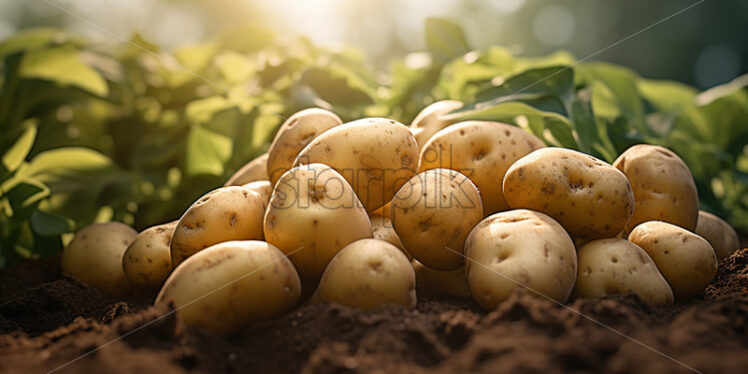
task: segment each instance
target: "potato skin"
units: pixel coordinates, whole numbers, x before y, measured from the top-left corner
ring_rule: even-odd
[[[656,264],[643,249],[625,239],[617,238],[609,238],[591,241],[580,248],[577,253],[578,259],[578,273],[574,293],[575,297],[596,298],[618,294],[634,293],[643,300],[655,305],[672,305],[674,298],[671,288],[658,269]]]
[[[151,227],[138,234],[134,241],[128,247],[124,255],[122,264],[125,273],[132,282],[144,288],[155,289],[161,286],[171,271],[172,271],[170,246],[174,231],[177,225],[178,221],[168,223]]]
[[[370,219],[372,227],[372,234],[374,239],[382,240],[394,245],[400,249],[406,256],[409,260],[413,259],[412,255],[406,249],[395,231],[392,223],[390,219],[379,215],[370,215]]]
[[[91,224],[78,231],[67,247],[62,251],[61,260],[62,272],[67,275],[83,283],[100,289],[113,296],[123,296],[130,292],[133,286],[123,270],[122,263],[125,252],[138,234],[134,229],[122,223],[116,222]]]
[[[683,301],[701,295],[704,290],[712,281],[716,273],[718,265],[716,255],[709,242],[699,236],[673,224],[660,221],[650,221],[641,224],[634,228],[627,239],[645,250],[654,261],[662,274],[670,285],[677,301]]]
[[[416,283],[419,290],[424,290],[439,295],[445,295],[453,297],[468,298],[471,296],[469,287],[467,281],[467,276],[464,267],[448,271],[443,271],[430,268],[424,265],[417,260],[413,259],[412,264],[416,277]]]
[[[418,160],[418,148],[415,140],[408,128],[398,122],[384,118],[364,118],[335,127],[317,137],[299,153],[294,165],[317,163],[329,165],[345,177],[369,213],[374,212],[391,200],[397,190],[416,173]]]
[[[229,335],[248,325],[278,317],[291,309],[299,300],[301,289],[299,278],[293,266],[280,250],[266,242],[258,241],[229,241],[212,246],[192,256],[179,265],[167,280],[156,299],[156,304],[173,303],[181,320],[187,324],[201,326],[220,334]]]
[[[395,231],[409,253],[425,265],[438,270],[453,270],[463,266],[464,261],[462,256],[465,240],[470,231],[483,217],[482,207],[478,190],[468,178],[456,171],[448,169],[433,169],[414,176],[399,190],[393,199],[390,214]]]
[[[573,237],[583,239],[596,239],[616,236],[623,230],[634,212],[634,196],[630,185],[625,175],[611,165],[591,156],[573,150],[558,148],[543,148],[535,151],[519,160],[509,168],[503,182],[504,196],[511,207],[536,210],[545,213],[557,220]]]
[[[259,240],[263,238],[263,228],[262,223],[266,205],[261,195],[240,186],[219,187],[200,198],[189,207],[177,224],[171,244],[171,250],[172,266],[176,266],[190,256],[212,245],[227,241],[238,240]]]
[[[362,239],[349,244],[338,253],[330,262],[321,278],[320,283],[312,299],[316,301],[335,302],[364,310],[368,310],[391,303],[397,304],[408,309],[416,306],[415,275],[410,263],[400,249],[385,241],[374,239]]]
[[[268,205],[273,190],[273,186],[270,181],[264,180],[258,181],[251,182],[247,184],[241,186],[260,195],[261,195],[266,206]]]
[[[697,189],[691,173],[685,163],[673,152],[661,146],[643,144],[630,147],[617,158],[613,165],[626,175],[633,189],[635,200],[635,208],[633,216],[626,228],[627,233],[642,222],[657,220],[672,223],[691,231],[695,229],[698,217],[699,205]]]
[[[254,181],[263,180],[269,180],[269,177],[267,173],[267,167],[268,153],[264,153],[246,164],[234,174],[225,182],[224,187],[229,186],[240,186]]]
[[[521,209],[497,213],[484,219],[473,230],[468,237],[465,245],[467,278],[471,293],[475,301],[486,310],[491,310],[508,297],[515,287],[525,287],[564,304],[573,290],[577,274],[577,256],[572,240],[562,226],[550,217],[540,212]]]
[[[453,100],[442,100],[433,103],[427,106],[418,113],[415,119],[411,122],[410,129],[414,136],[419,147],[419,152],[424,146],[432,136],[453,123],[452,121],[442,118],[442,116],[463,106],[461,102]]]
[[[424,146],[420,154],[419,171],[441,168],[453,169],[466,175],[480,191],[485,216],[509,209],[502,190],[502,182],[506,172],[512,164],[522,157],[537,149],[545,147],[543,142],[531,134],[515,126],[496,122],[480,121],[468,121],[455,124],[435,134]]]
[[[728,257],[740,247],[739,237],[735,229],[726,222],[717,216],[704,211],[699,211],[697,226],[694,233],[706,239],[712,246],[717,256],[718,260]]]
[[[282,174],[291,168],[299,152],[316,137],[326,131],[343,123],[335,113],[319,108],[310,108],[299,111],[288,118],[279,128],[268,150],[267,173],[274,185]]]

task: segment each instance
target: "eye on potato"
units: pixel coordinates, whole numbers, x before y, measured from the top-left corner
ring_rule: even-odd
[[[559,222],[573,237],[583,239],[596,239],[617,236],[624,228],[634,212],[634,195],[625,175],[610,165],[594,157],[573,150],[558,148],[543,148],[535,151],[519,160],[509,168],[503,182],[503,191],[507,202],[513,208],[531,209],[545,213]]]
[[[618,294],[635,294],[643,300],[655,305],[673,305],[673,292],[654,262],[644,250],[627,240],[619,238],[609,238],[591,241],[580,248],[577,253],[578,261],[578,273],[574,293],[575,297],[596,298]]]
[[[718,260],[729,256],[740,247],[739,238],[735,229],[726,222],[717,216],[704,211],[699,211],[697,226],[694,232],[708,241],[712,246],[717,256]]]
[[[462,266],[464,262],[462,256],[465,239],[471,230],[483,217],[480,195],[477,188],[468,178],[456,171],[448,169],[433,169],[414,176],[398,191],[392,201],[391,218],[395,231],[409,253],[425,265],[438,270],[453,270]]]
[[[454,297],[467,298],[471,297],[464,266],[455,270],[443,271],[430,268],[424,265],[417,260],[413,259],[412,264],[416,277],[416,283],[419,290],[425,290],[440,295],[446,295]]]
[[[227,241],[238,240],[259,240],[263,238],[263,227],[262,223],[266,205],[261,195],[239,186],[230,186],[216,189],[201,197],[189,207],[177,224],[171,244],[171,250],[172,266],[176,266],[188,257],[212,245]]]
[[[135,239],[138,234],[134,229],[122,223],[116,222],[91,224],[78,231],[67,247],[62,251],[61,260],[62,272],[74,279],[83,283],[97,288],[113,296],[124,296],[132,289],[132,284],[126,275],[122,267],[123,257],[128,247]]]
[[[453,169],[466,175],[476,186],[481,194],[484,216],[500,211],[509,209],[502,190],[502,181],[507,170],[515,161],[535,150],[545,146],[543,142],[531,134],[517,127],[497,122],[477,121],[468,121],[455,124],[435,134],[424,146],[420,155],[419,172],[439,168]]]
[[[259,156],[246,164],[233,175],[225,182],[224,187],[229,186],[240,186],[254,181],[263,180],[269,180],[269,177],[267,173],[267,166],[268,154],[266,153]]]
[[[170,246],[174,231],[177,225],[178,221],[168,223],[151,227],[138,234],[134,241],[128,247],[124,255],[122,264],[125,273],[130,280],[141,287],[155,289],[161,286],[166,278],[172,270]]]
[[[673,152],[663,147],[652,145],[641,144],[630,147],[617,158],[613,165],[624,173],[627,177],[633,190],[635,198],[635,208],[633,216],[627,226],[627,232],[643,222],[656,220],[672,223],[691,231],[695,229],[698,217],[699,203],[696,186],[690,171],[684,162]]]
[[[645,250],[654,261],[662,274],[670,285],[677,301],[683,301],[700,295],[713,279],[716,273],[718,265],[714,250],[706,240],[676,225],[659,221],[650,221],[641,224],[634,228],[627,239]]]
[[[441,100],[433,103],[421,110],[411,124],[410,129],[416,140],[420,151],[431,137],[435,134],[453,123],[452,121],[442,118],[443,115],[462,107],[462,103],[454,100]]]
[[[387,304],[393,303],[409,309],[415,307],[416,303],[415,282],[415,275],[410,263],[400,249],[385,241],[374,239],[362,239],[349,244],[338,253],[330,262],[323,274],[318,287],[312,299],[316,301],[335,302],[364,310],[368,310]]]
[[[342,123],[341,119],[335,114],[329,111],[318,108],[310,108],[299,111],[290,117],[281,125],[274,138],[268,150],[267,173],[273,183],[277,182],[281,175],[291,168],[299,152],[316,137],[322,133]]]
[[[372,227],[372,232],[373,238],[385,241],[390,243],[401,249],[408,259],[412,260],[412,256],[405,248],[397,234],[390,219],[379,215],[370,215],[370,219]]]
[[[178,317],[186,324],[200,326],[224,335],[229,335],[246,326],[278,317],[291,309],[299,300],[301,289],[299,278],[293,266],[280,250],[266,242],[258,241],[230,241],[211,246],[189,258],[179,265],[168,278],[156,299],[156,304],[165,303],[172,303],[177,310]]]
[[[492,310],[502,301],[506,299],[516,287],[525,287],[534,292],[544,295],[562,303],[566,301],[572,292],[577,275],[577,256],[572,240],[562,226],[550,217],[540,212],[521,209],[497,213],[484,219],[474,228],[468,237],[465,246],[467,279],[471,294],[478,305],[487,310]]]

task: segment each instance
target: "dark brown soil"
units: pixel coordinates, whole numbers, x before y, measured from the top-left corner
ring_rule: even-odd
[[[365,313],[335,304],[305,305],[279,319],[223,339],[201,329],[182,326],[166,308],[149,307],[148,303],[119,301],[60,275],[56,262],[26,264],[0,273],[0,372],[85,372],[128,373],[140,372],[181,373],[187,372],[250,373],[391,373],[606,372],[691,372],[689,368],[706,373],[741,373],[748,367],[748,248],[721,262],[718,276],[701,299],[660,309],[631,296],[592,300],[576,300],[564,306],[518,291],[491,313],[481,312],[471,300],[438,298],[420,292],[418,306],[414,311],[391,306]]]

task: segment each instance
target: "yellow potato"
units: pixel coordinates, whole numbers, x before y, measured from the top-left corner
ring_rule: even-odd
[[[408,259],[411,260],[412,256],[405,248],[394,229],[393,225],[389,218],[386,218],[379,215],[370,215],[370,222],[371,220],[373,238],[385,241],[390,243],[401,249]]]
[[[463,266],[463,250],[465,239],[471,230],[483,217],[480,195],[474,184],[466,177],[458,172],[448,169],[433,169],[414,176],[398,191],[392,201],[391,218],[395,231],[409,253],[425,265],[438,270],[453,270]]]
[[[573,150],[557,148],[545,148],[533,152],[513,164],[507,172],[503,184],[504,196],[511,207],[536,210],[545,213],[557,220],[573,237],[587,240],[617,236],[624,228],[634,212],[634,196],[626,176],[614,167],[596,158]]]
[[[577,274],[577,256],[572,240],[562,226],[544,213],[521,209],[497,213],[486,218],[474,228],[467,239],[465,247],[467,280],[473,298],[484,310],[492,310],[502,301],[506,299],[516,287],[523,287],[562,303],[566,302],[573,289]]]
[[[229,241],[212,246],[192,256],[179,265],[167,280],[156,299],[156,304],[172,303],[177,310],[177,316],[186,324],[200,326],[224,335],[230,335],[249,325],[278,317],[290,310],[299,300],[301,289],[299,278],[292,264],[276,247],[261,241]]]
[[[718,265],[714,250],[706,240],[676,225],[659,221],[650,221],[641,224],[634,228],[627,239],[643,249],[648,253],[672,288],[676,300],[683,301],[701,295],[706,287],[710,284],[716,273]]]
[[[412,262],[416,277],[416,283],[419,289],[425,290],[440,295],[447,295],[447,296],[468,298],[471,297],[464,266],[455,270],[443,271],[430,268],[426,266],[414,259]]]
[[[261,195],[266,206],[268,205],[273,190],[273,186],[270,181],[264,180],[260,181],[256,181],[252,182],[241,186]]]
[[[699,211],[697,226],[694,232],[708,241],[712,246],[715,251],[718,260],[724,258],[728,257],[740,247],[739,237],[736,231],[728,223],[717,216],[704,211]]]
[[[178,221],[168,223],[151,227],[141,232],[129,246],[125,252],[122,265],[125,273],[132,282],[142,287],[155,289],[161,286],[166,278],[172,270],[170,246],[172,237]]]
[[[424,108],[411,123],[410,129],[414,136],[419,147],[419,151],[422,150],[427,141],[435,134],[453,123],[453,122],[442,118],[443,115],[462,107],[462,103],[454,100],[441,100],[433,103]]]
[[[246,164],[225,182],[224,186],[240,186],[254,181],[263,180],[269,180],[269,177],[267,173],[267,167],[268,153],[264,153],[253,160]]]
[[[574,293],[575,297],[596,298],[618,294],[635,294],[643,300],[655,305],[673,305],[673,292],[654,262],[644,250],[627,240],[619,238],[610,238],[591,241],[580,248],[577,254],[578,258],[578,273]]]
[[[502,190],[502,181],[507,170],[515,161],[535,150],[544,147],[544,143],[533,135],[517,127],[497,122],[469,121],[453,125],[437,133],[425,145],[420,155],[419,171],[441,168],[457,170],[467,176],[480,191],[483,206],[484,216],[500,211],[509,209]]]

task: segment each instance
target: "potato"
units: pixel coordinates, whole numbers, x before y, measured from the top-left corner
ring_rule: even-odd
[[[697,226],[694,232],[708,241],[715,251],[718,260],[729,256],[740,247],[739,237],[736,231],[728,223],[717,216],[704,211],[699,211]]]
[[[123,257],[128,247],[138,234],[134,229],[122,223],[116,222],[90,224],[76,233],[73,239],[63,251],[61,257],[61,267],[63,273],[78,281],[97,288],[113,296],[124,296],[132,289],[132,285],[125,273],[122,266]]]
[[[443,115],[462,107],[463,103],[453,100],[441,100],[433,103],[421,110],[411,124],[410,129],[416,140],[420,151],[431,137],[435,134],[453,123],[452,121],[442,118]]]
[[[295,166],[313,163],[322,163],[330,166],[344,176],[358,196],[367,212],[373,212],[391,200],[397,190],[416,173],[418,158],[418,148],[414,137],[405,126],[395,121],[383,118],[366,118],[338,126],[317,137],[301,151],[295,162]]]
[[[177,267],[165,283],[156,299],[156,304],[172,303],[177,311],[177,315],[185,324],[200,326],[224,335],[235,333],[240,329],[249,325],[278,317],[291,309],[299,300],[301,289],[299,278],[290,261],[274,246],[262,241],[229,241],[212,246],[190,257]]]
[[[283,174],[277,183],[264,219],[264,227],[266,240],[288,255],[298,271],[304,285],[314,287],[331,259],[345,246],[357,240],[372,237],[372,230],[369,218],[351,187],[341,175],[327,165],[319,164],[312,164],[294,168]]]
[[[270,181],[263,180],[261,181],[257,181],[251,182],[241,186],[261,195],[266,206],[268,205],[273,190],[273,186]]]
[[[300,111],[294,114],[283,123],[278,130],[268,150],[267,173],[270,177],[270,180],[275,184],[282,174],[291,168],[299,152],[316,137],[326,131],[343,123],[335,113],[319,108],[308,108]]]
[[[544,143],[533,135],[517,127],[497,122],[469,121],[453,125],[437,133],[425,145],[420,155],[419,171],[441,168],[448,168],[464,173],[477,187],[481,194],[484,216],[510,208],[502,193],[502,181],[507,170],[514,162],[536,149],[544,147]]]
[[[267,167],[268,153],[264,153],[253,160],[246,164],[234,174],[225,182],[224,186],[240,186],[254,181],[263,180],[269,180],[269,177],[267,173]]]
[[[626,175],[633,189],[635,200],[635,208],[633,216],[625,229],[627,233],[642,222],[657,220],[673,223],[690,231],[695,229],[698,217],[699,205],[697,190],[692,175],[685,163],[673,152],[665,148],[658,146],[642,144],[630,147],[617,158],[613,165]]]
[[[567,300],[573,289],[577,274],[577,256],[572,240],[562,226],[550,217],[540,212],[521,209],[498,213],[487,217],[474,228],[468,237],[465,245],[467,278],[470,291],[475,301],[486,310],[492,310],[502,301],[506,299],[518,285],[562,303]]]
[[[617,294],[635,294],[643,300],[655,305],[673,305],[673,292],[654,262],[644,250],[627,240],[618,238],[592,240],[580,248],[577,253],[578,261],[578,273],[574,293],[575,297],[596,298]]]
[[[634,228],[627,239],[646,251],[654,261],[658,268],[670,285],[677,301],[683,301],[701,295],[704,290],[712,281],[716,273],[718,265],[716,255],[709,242],[699,236],[673,224],[659,221],[650,221],[641,224]]]
[[[417,287],[439,295],[445,295],[455,297],[469,298],[470,294],[464,266],[455,270],[443,271],[430,268],[426,266],[414,259],[412,265],[415,272]]]
[[[409,309],[415,307],[416,303],[415,282],[415,275],[410,263],[400,249],[385,241],[374,239],[362,239],[349,244],[335,256],[325,270],[312,300],[319,302],[334,302],[365,310],[369,310],[386,304],[393,303]]]
[[[624,228],[634,212],[634,196],[626,176],[614,167],[594,157],[573,150],[557,148],[543,148],[535,151],[519,160],[509,168],[503,182],[504,195],[510,207],[536,210],[545,213],[557,220],[573,237],[583,239],[596,239],[617,236]]]
[[[480,195],[474,184],[466,177],[458,172],[448,169],[433,169],[414,176],[398,191],[392,201],[391,218],[395,231],[409,253],[425,265],[438,270],[453,270],[462,266],[464,262],[462,256],[465,239],[471,230],[483,217]]]
[[[388,242],[399,248],[406,256],[410,260],[412,260],[412,256],[405,248],[394,229],[393,225],[389,218],[386,218],[379,215],[370,215],[370,220],[372,227],[372,232],[373,238]]]
[[[216,189],[203,196],[191,205],[178,222],[171,244],[171,252],[172,266],[176,266],[188,257],[210,246],[223,242],[235,240],[258,240],[263,238],[263,217],[266,205],[261,195],[239,186],[230,186]]]
[[[130,280],[141,287],[155,289],[161,286],[166,278],[172,270],[170,245],[172,237],[178,221],[168,223],[151,227],[138,234],[134,241],[128,247],[124,255],[122,265],[125,273]]]

